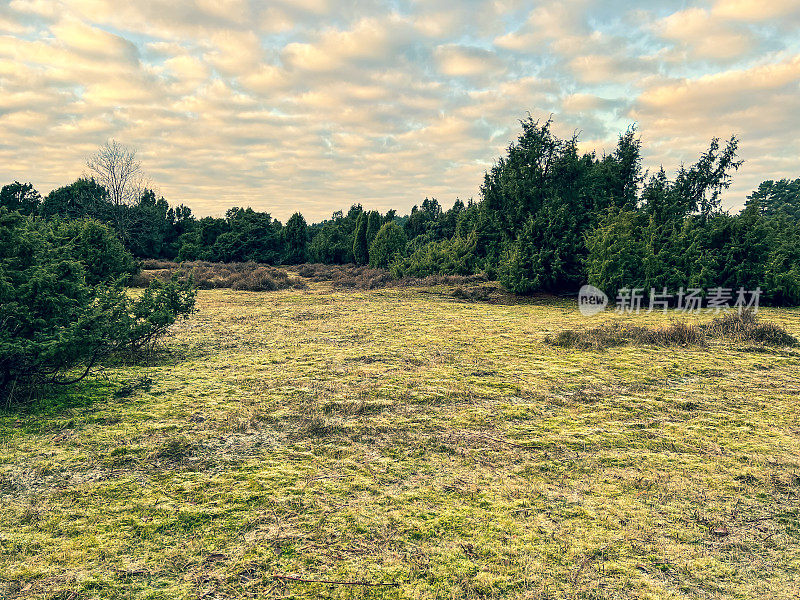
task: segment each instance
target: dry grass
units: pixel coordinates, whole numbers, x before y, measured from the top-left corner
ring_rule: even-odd
[[[618,321],[606,323],[599,327],[586,329],[568,329],[547,337],[545,341],[552,345],[567,348],[602,350],[612,347],[630,344],[661,346],[693,346],[704,347],[708,346],[709,338],[730,342],[752,342],[766,346],[789,347],[797,345],[799,341],[779,324],[768,321],[761,321],[751,310],[740,313],[734,312],[724,314],[707,323],[697,324],[675,319],[670,324],[653,327],[638,326],[628,322]]]
[[[569,351],[543,341],[563,329],[598,329],[617,318],[606,313],[583,319],[573,304],[553,300],[514,305],[465,302],[425,290],[341,291],[313,282],[308,290],[280,290],[267,294],[226,290],[202,291],[198,298],[200,312],[174,330],[169,354],[152,366],[108,366],[102,374],[23,413],[0,412],[0,598],[65,599],[196,598],[476,598],[555,599],[791,598],[800,596],[800,521],[799,350],[724,342],[708,350],[698,346],[612,346],[602,353]],[[800,333],[800,311],[771,309],[762,318]],[[275,579],[277,573],[306,579],[399,583],[398,587],[348,586]],[[668,317],[642,314],[627,323],[649,329],[670,325]]]
[[[335,288],[345,288],[372,289],[383,287],[393,279],[390,273],[383,269],[374,269],[367,266],[361,266],[352,264],[344,265],[332,265],[310,263],[297,266],[297,274],[310,281],[323,282],[331,282]]]
[[[191,275],[196,286],[200,289],[217,289],[226,288],[249,291],[274,291],[282,289],[305,289],[308,285],[300,278],[291,276],[286,270],[253,262],[239,263],[213,263],[202,261],[185,262],[180,264],[157,260],[143,260],[142,271],[131,280],[132,287],[145,287],[154,279],[168,279],[174,274],[184,277]]]
[[[386,269],[376,269],[363,265],[331,265],[311,263],[294,266],[284,266],[276,267],[253,262],[241,263],[215,263],[200,261],[177,263],[161,260],[150,259],[142,261],[142,270],[131,282],[132,287],[146,287],[153,278],[167,279],[175,273],[184,276],[191,273],[199,289],[217,289],[226,288],[251,291],[273,291],[290,288],[303,289],[311,282],[329,282],[334,288],[368,290],[392,287],[406,287],[465,286],[455,289],[456,293],[473,300],[491,300],[491,294],[480,289],[487,280],[486,275],[458,276],[448,276],[434,275],[423,278],[409,277],[396,280]],[[488,284],[493,290],[497,284]]]
[[[752,342],[772,346],[793,346],[798,344],[797,338],[793,336],[781,325],[773,322],[760,320],[754,312],[748,310],[740,313],[732,312],[721,315],[705,326],[705,331],[709,336],[739,342]]]

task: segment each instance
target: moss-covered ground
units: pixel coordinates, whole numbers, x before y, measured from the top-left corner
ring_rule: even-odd
[[[310,289],[261,293],[220,290],[199,292],[197,315],[176,326],[162,353],[148,364],[108,365],[80,385],[0,414],[0,598],[101,599],[162,598],[800,598],[800,350],[717,343],[707,349],[622,346],[602,352],[556,348],[543,342],[548,334],[623,318],[609,312],[585,319],[571,302],[544,299],[514,304],[461,303],[440,290],[334,291],[315,283]],[[761,314],[800,335],[800,310],[764,309]],[[398,584],[394,586],[327,584],[274,578],[278,575],[317,580]],[[660,314],[624,318],[642,325],[668,321]]]

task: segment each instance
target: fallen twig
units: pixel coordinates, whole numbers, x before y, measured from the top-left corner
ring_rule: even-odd
[[[374,587],[396,587],[400,585],[398,582],[382,583],[377,583],[361,581],[326,580],[324,579],[309,579],[287,575],[275,574],[272,579],[309,583],[319,583],[339,585],[367,586]]]
[[[504,444],[513,447],[530,450],[539,450],[539,448],[533,446],[527,445],[518,444],[501,438],[497,438],[489,435],[483,434],[478,434],[476,437],[496,442],[497,443]]]
[[[753,523],[758,522],[775,519],[775,518],[783,516],[794,516],[794,514],[790,512],[785,511],[761,517],[749,519],[746,519],[741,522],[746,523]]]

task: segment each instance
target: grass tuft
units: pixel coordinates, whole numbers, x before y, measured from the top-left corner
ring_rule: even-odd
[[[739,342],[747,341],[765,345],[778,347],[793,346],[798,345],[798,339],[790,334],[782,325],[772,322],[759,320],[755,313],[748,309],[744,311],[722,314],[703,327],[708,336]]]
[[[149,459],[179,463],[194,455],[197,448],[186,436],[176,436],[168,439],[154,452],[150,455]]]
[[[640,326],[618,321],[587,329],[567,329],[545,338],[546,343],[557,347],[595,350],[600,351],[611,347],[629,345],[704,347],[708,346],[708,339],[713,338],[729,342],[751,342],[767,346],[785,347],[797,345],[798,340],[779,324],[767,321],[761,321],[749,310],[741,313],[728,313],[714,319],[710,323],[698,325],[674,319],[667,325],[654,327]]]

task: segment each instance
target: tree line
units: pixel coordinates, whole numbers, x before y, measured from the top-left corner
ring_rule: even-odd
[[[89,163],[91,174],[41,197],[31,185],[15,182],[0,190],[0,207],[44,220],[90,218],[109,225],[134,257],[222,262],[256,261],[275,265],[311,262],[333,264],[354,263],[389,269],[395,277],[484,272],[515,293],[573,293],[586,281],[611,294],[624,287],[671,289],[693,287],[762,288],[764,300],[786,304],[800,304],[800,180],[765,181],[748,198],[744,209],[735,215],[721,210],[721,197],[741,163],[737,158],[737,139],[714,140],[693,165],[680,167],[671,179],[663,168],[654,173],[642,172],[641,142],[633,128],[621,134],[612,153],[579,152],[577,136],[563,139],[554,134],[551,121],[539,122],[529,117],[521,121],[522,132],[485,176],[478,201],[457,201],[446,211],[436,199],[426,199],[404,217],[391,210],[383,214],[355,204],[319,223],[308,224],[300,212],[292,215],[284,225],[266,212],[234,206],[222,217],[196,218],[187,206],[172,206],[138,178],[140,167],[123,146],[108,144]],[[126,176],[113,175],[116,167]]]

